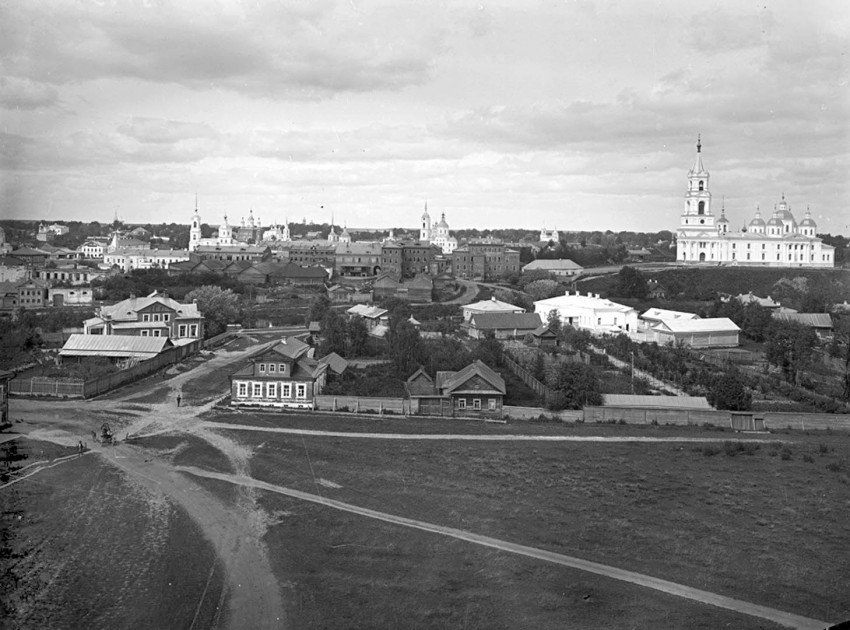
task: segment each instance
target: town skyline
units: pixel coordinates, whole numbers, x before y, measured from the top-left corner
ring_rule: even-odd
[[[844,234],[850,232],[847,133],[850,108],[846,80],[846,50],[850,13],[844,4],[825,0],[800,6],[786,1],[748,8],[722,2],[708,10],[660,2],[652,8],[596,3],[522,8],[502,2],[417,8],[395,2],[250,8],[244,3],[155,5],[117,10],[98,5],[24,4],[0,7],[0,103],[5,121],[0,148],[0,213],[4,218],[111,222],[116,214],[126,223],[189,223],[197,192],[203,222],[217,226],[225,213],[234,224],[251,210],[266,224],[307,220],[372,229],[393,225],[416,226],[426,202],[434,219],[444,212],[452,229],[557,229],[561,231],[676,231],[699,133],[717,214],[722,204],[734,230],[749,223],[757,207],[767,216],[784,195],[798,221],[809,207],[821,233]]]

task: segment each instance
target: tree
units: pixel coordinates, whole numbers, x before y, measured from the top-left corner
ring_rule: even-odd
[[[347,322],[346,329],[346,333],[348,341],[348,357],[354,357],[361,356],[366,346],[368,339],[368,330],[366,325],[362,318],[358,317],[354,317]]]
[[[830,354],[843,362],[843,367],[844,373],[842,377],[843,387],[842,398],[846,401],[850,401],[850,312],[845,311],[835,314],[833,320],[833,340],[830,346]]]
[[[769,310],[754,302],[744,307],[741,312],[740,320],[731,317],[742,329],[746,336],[756,342],[763,342],[768,328],[773,319]],[[730,300],[730,302],[738,303],[737,300]]]
[[[557,369],[550,372],[547,381],[547,385],[556,392],[550,399],[547,406],[552,410],[565,409],[579,409],[587,405],[600,405],[602,401],[599,380],[596,371],[592,366],[575,362],[563,362]]]
[[[617,296],[629,298],[645,299],[648,292],[648,287],[647,282],[643,275],[637,270],[628,266],[624,266],[619,272],[614,292]]]
[[[217,335],[225,331],[227,324],[236,322],[239,317],[239,297],[231,290],[212,285],[204,285],[186,294],[185,298],[188,302],[197,301],[198,308],[205,318],[205,337],[211,337]]]
[[[421,350],[421,339],[418,331],[407,319],[395,318],[390,318],[390,328],[387,334],[387,339],[390,357],[399,374],[404,375],[405,378],[411,374],[420,362]]]
[[[786,380],[797,383],[799,377],[799,373],[810,363],[814,349],[818,343],[817,336],[811,328],[795,322],[785,322],[773,319],[767,329],[765,354],[769,363],[781,368]]]
[[[554,295],[559,292],[559,285],[556,281],[548,279],[542,279],[529,283],[525,288],[525,292],[529,294],[535,301],[546,299]]]
[[[560,338],[564,327],[560,313],[558,309],[554,309],[549,312],[547,318],[547,325],[550,331]]]
[[[709,388],[707,398],[709,403],[718,410],[746,411],[751,408],[752,396],[743,383],[742,375],[736,370],[732,370],[714,378]]]
[[[321,354],[326,355],[333,352],[342,355],[346,355],[346,331],[347,327],[341,316],[334,310],[329,308],[325,313],[321,321],[321,328],[322,340],[320,348]]]
[[[305,317],[305,323],[307,326],[311,322],[317,321],[319,322],[323,321],[325,315],[331,307],[331,301],[324,295],[319,295],[312,300]]]

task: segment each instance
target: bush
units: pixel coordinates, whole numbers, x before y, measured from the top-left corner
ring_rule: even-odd
[[[803,461],[807,462],[808,463],[812,463],[814,462],[814,458],[809,454],[804,454],[803,457]]]
[[[781,452],[781,459],[786,461],[792,459],[792,451],[790,447],[790,446],[785,445],[787,446],[784,446]]]
[[[704,456],[709,457],[717,455],[721,452],[721,448],[719,446],[711,445],[707,445],[702,448],[702,452]]]
[[[824,443],[820,443],[819,446],[819,452],[821,456],[822,456],[828,453],[830,449],[828,445]]]
[[[842,462],[838,461],[833,461],[835,462],[830,462],[826,465],[826,469],[832,472],[841,472],[844,467]]]

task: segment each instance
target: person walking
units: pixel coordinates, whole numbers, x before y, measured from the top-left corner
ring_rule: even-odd
[[[181,403],[181,396],[178,392],[176,399],[177,407],[180,407]]]

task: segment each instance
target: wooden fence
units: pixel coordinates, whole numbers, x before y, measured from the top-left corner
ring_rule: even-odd
[[[130,382],[140,379],[165,367],[176,363],[198,352],[203,344],[203,340],[195,340],[188,344],[169,348],[156,356],[124,370],[86,381],[76,379],[41,377],[35,377],[28,379],[14,379],[9,382],[9,393],[27,396],[50,396],[72,398],[90,398]]]
[[[554,391],[533,376],[531,372],[519,364],[506,354],[502,354],[506,367],[533,391],[545,401],[549,401],[554,394]]]
[[[367,397],[321,395],[315,397],[314,406],[315,410],[328,411],[371,412],[371,413],[405,415],[418,413],[418,405],[409,399],[401,398]]]

